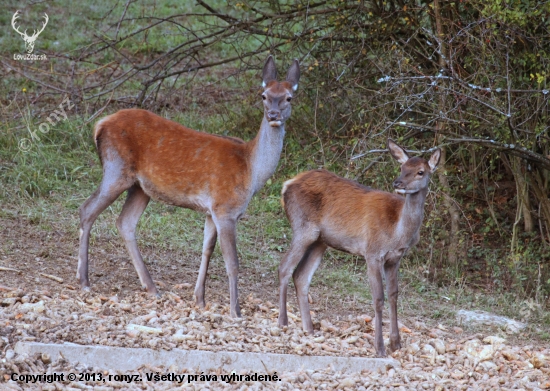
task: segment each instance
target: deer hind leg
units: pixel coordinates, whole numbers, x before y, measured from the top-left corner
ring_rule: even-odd
[[[89,290],[90,285],[88,275],[88,253],[90,232],[93,224],[99,215],[110,205],[127,189],[132,185],[133,181],[123,175],[123,168],[119,161],[114,161],[104,160],[104,173],[102,181],[99,187],[83,204],[80,208],[80,214],[79,251],[77,272],[76,276],[80,283],[82,289]]]
[[[382,314],[384,303],[384,297],[383,284],[380,264],[379,264],[378,260],[367,260],[368,268],[368,274],[375,313],[375,348],[377,357],[386,357],[386,355],[383,338],[382,327]]]
[[[293,280],[295,285],[297,297],[302,319],[303,330],[312,335],[314,331],[310,311],[308,296],[309,289],[312,278],[320,263],[323,255],[327,247],[324,243],[318,241],[311,245],[293,273]]]
[[[238,298],[238,275],[239,263],[236,245],[236,219],[232,218],[217,218],[214,216],[214,220],[220,240],[220,245],[229,280],[230,300],[230,316],[234,318],[240,318],[241,316],[240,308]]]
[[[295,268],[301,261],[309,256],[308,251],[310,247],[318,238],[318,233],[315,235],[305,235],[294,231],[293,235],[293,239],[289,250],[284,257],[281,262],[278,269],[279,277],[279,312],[278,323],[281,327],[288,325],[287,308],[287,294],[289,281]]]
[[[388,297],[390,314],[390,348],[392,352],[400,349],[401,345],[398,325],[397,312],[398,286],[398,271],[400,258],[389,260],[384,264],[384,268],[386,279]]]
[[[200,307],[205,308],[205,286],[207,273],[210,259],[215,247],[217,238],[217,232],[216,227],[211,216],[207,216],[206,219],[204,229],[204,236],[201,263],[195,289],[196,304]]]
[[[128,190],[126,200],[120,215],[117,220],[116,224],[119,231],[123,238],[133,264],[139,277],[142,286],[149,294],[158,295],[157,289],[148,271],[138,248],[135,233],[136,228],[138,221],[148,204],[150,198],[137,183]]]

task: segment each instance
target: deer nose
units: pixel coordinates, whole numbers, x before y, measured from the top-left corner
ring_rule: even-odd
[[[280,112],[278,111],[273,110],[269,110],[267,114],[268,119],[271,120],[277,120],[279,116]]]
[[[401,180],[395,180],[393,183],[394,188],[401,188],[403,183]]]

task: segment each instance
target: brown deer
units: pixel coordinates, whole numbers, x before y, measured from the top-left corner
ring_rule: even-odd
[[[88,267],[88,253],[90,230],[98,215],[127,190],[127,199],[117,220],[117,227],[123,238],[142,285],[151,294],[159,293],[143,261],[136,242],[135,231],[138,220],[151,198],[170,204],[203,212],[206,216],[201,264],[195,290],[196,304],[204,308],[205,282],[209,263],[218,235],[229,281],[230,299],[230,316],[241,317],[238,296],[238,258],[236,246],[236,223],[245,211],[253,195],[260,190],[277,167],[282,149],[286,122],[291,114],[291,100],[297,88],[300,74],[298,61],[294,60],[288,71],[286,81],[278,82],[274,60],[270,55],[263,69],[263,100],[264,114],[259,132],[254,139],[246,143],[239,139],[198,132],[144,110],[134,109],[123,110],[102,119],[95,126],[94,138],[103,168],[103,178],[99,187],[80,208],[80,243],[77,275],[82,289],[89,290]]]
[[[441,151],[437,148],[428,161],[418,157],[409,158],[405,150],[389,139],[388,146],[390,153],[401,165],[401,176],[392,183],[396,191],[405,197],[367,187],[324,170],[315,170],[301,173],[284,183],[282,194],[282,202],[293,231],[293,239],[289,250],[279,265],[279,281],[280,299],[279,326],[288,325],[286,302],[288,284],[291,274],[294,282],[304,331],[314,333],[308,300],[308,292],[312,277],[319,265],[326,248],[330,247],[357,255],[362,255],[366,260],[375,313],[375,347],[378,358],[386,356],[382,333],[382,314],[384,299],[382,275],[385,275],[390,306],[390,349],[394,351],[401,348],[397,317],[398,279],[397,273],[401,257],[419,241],[419,232],[424,213],[424,205],[428,190],[429,178],[438,165]]]

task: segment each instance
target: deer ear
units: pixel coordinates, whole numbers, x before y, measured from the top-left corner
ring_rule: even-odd
[[[428,163],[432,172],[435,171],[440,161],[441,155],[441,149],[439,148],[435,150],[431,156]]]
[[[300,74],[299,63],[297,59],[295,59],[289,69],[287,75],[286,79],[291,85],[294,92],[298,89],[298,84],[300,76]]]
[[[402,148],[391,139],[388,139],[388,148],[391,154],[399,163],[403,164],[409,160],[409,156],[408,155],[403,148]]]
[[[275,63],[272,56],[270,55],[267,60],[264,66],[262,76],[262,87],[266,87],[268,83],[274,80],[277,80],[277,73]]]

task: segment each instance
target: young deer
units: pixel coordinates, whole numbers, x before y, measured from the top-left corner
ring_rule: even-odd
[[[397,273],[401,257],[419,240],[419,232],[424,212],[424,206],[430,176],[437,167],[440,157],[440,149],[436,150],[428,161],[418,157],[410,158],[402,148],[389,139],[388,146],[390,153],[401,165],[401,175],[393,184],[396,192],[405,195],[404,197],[367,187],[324,170],[317,170],[305,172],[284,183],[282,194],[283,205],[293,231],[293,239],[289,250],[279,266],[280,311],[278,320],[280,326],[287,325],[287,288],[291,273],[295,284],[304,332],[313,333],[313,327],[308,300],[308,291],[313,274],[318,267],[326,248],[330,247],[353,254],[361,255],[366,259],[375,313],[375,346],[378,357],[386,357],[382,334],[382,314],[384,298],[382,275],[386,277],[390,311],[390,349],[394,351],[401,348],[397,317],[398,278]]]
[[[285,122],[290,117],[293,92],[297,90],[300,73],[298,61],[294,61],[289,68],[286,81],[278,82],[274,60],[270,55],[263,69],[263,98],[264,114],[258,135],[248,143],[236,138],[230,138],[198,132],[144,110],[134,109],[122,110],[99,121],[95,127],[94,139],[103,168],[103,178],[99,187],[80,208],[80,243],[77,275],[82,289],[89,290],[88,267],[88,251],[90,230],[98,215],[118,198],[127,189],[127,198],[117,222],[117,227],[123,238],[142,285],[151,294],[159,293],[143,261],[136,242],[135,231],[138,220],[151,198],[170,204],[204,212],[206,216],[201,264],[195,290],[196,303],[204,308],[205,281],[210,258],[218,236],[229,280],[230,296],[230,316],[241,317],[238,299],[238,259],[236,245],[236,223],[245,211],[253,195],[259,191],[277,167],[283,144]]]

